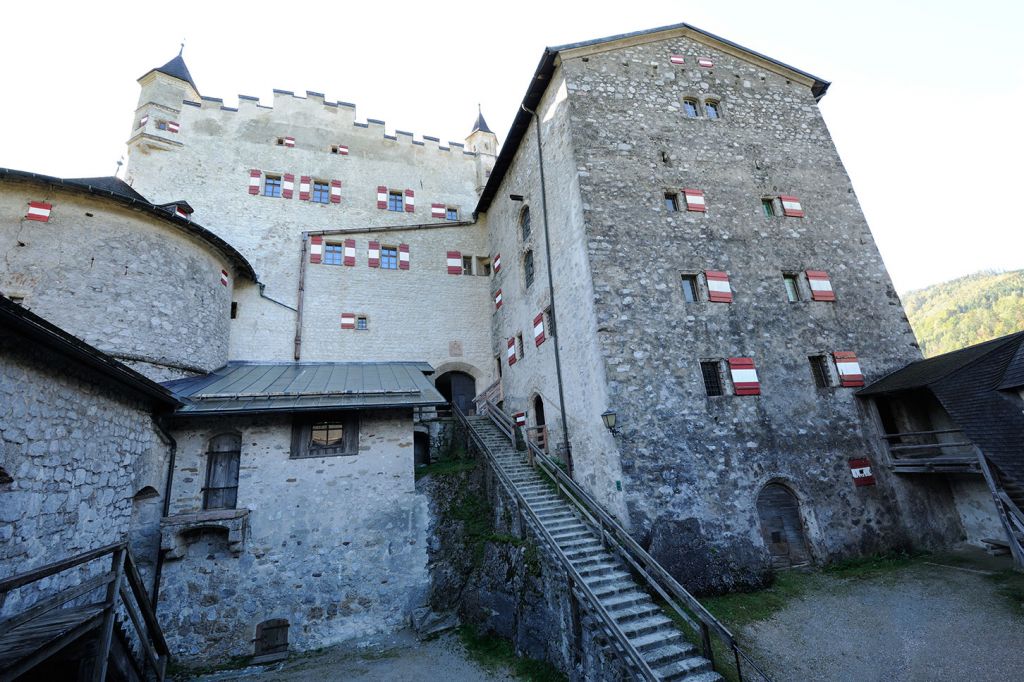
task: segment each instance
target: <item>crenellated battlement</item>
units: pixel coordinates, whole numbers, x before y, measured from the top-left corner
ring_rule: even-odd
[[[258,132],[266,132],[267,144],[275,144],[277,137],[294,137],[296,147],[319,149],[331,144],[346,144],[346,139],[361,139],[368,142],[376,141],[427,148],[449,153],[453,152],[476,158],[477,152],[466,150],[464,142],[451,141],[444,145],[438,137],[423,134],[418,140],[414,132],[396,129],[393,134],[387,133],[385,120],[367,118],[364,122],[356,120],[356,105],[350,102],[328,100],[323,93],[307,90],[304,97],[288,90],[274,89],[272,105],[263,104],[258,96],[239,94],[237,107],[225,106],[223,97],[201,96],[199,101],[183,100],[184,107],[203,111],[202,118],[240,129],[244,127],[251,140]],[[195,131],[190,129],[189,120],[184,120],[181,140],[187,139]],[[206,131],[208,126],[198,126],[200,130]],[[192,119],[183,112],[183,118]]]

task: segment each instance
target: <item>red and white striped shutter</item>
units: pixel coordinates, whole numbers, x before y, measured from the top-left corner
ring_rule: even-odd
[[[145,127],[149,119],[149,118],[148,114],[143,116],[140,120],[138,124],[140,128]]]
[[[52,209],[52,204],[45,202],[30,201],[28,210],[25,216],[26,219],[35,221],[48,222],[49,220]]]
[[[229,274],[226,270],[222,269],[221,273],[220,282],[222,286],[228,286],[230,279]]]
[[[355,239],[346,239],[344,242],[343,265],[348,266],[355,266],[356,262],[356,243]]]
[[[712,68],[714,64],[712,59],[704,57],[706,58],[698,58],[698,66],[705,68]]]
[[[507,348],[507,361],[509,366],[513,365],[517,362],[515,343],[516,345],[515,337],[508,339]]]
[[[310,176],[301,176],[300,180],[299,199],[303,201],[309,201],[311,197],[311,180]]]
[[[755,366],[752,358],[738,357],[728,358],[731,377],[736,395],[760,395],[760,385]]]
[[[282,193],[282,197],[286,199],[291,199],[293,196],[295,175],[288,173],[283,174]]]
[[[446,256],[447,260],[447,272],[451,275],[462,275],[462,266],[461,251],[448,251]]]
[[[377,208],[386,210],[388,205],[388,190],[386,186],[377,186]]]
[[[678,54],[670,54],[670,63],[674,65],[683,65],[685,60],[684,55]]]
[[[546,339],[545,333],[543,312],[534,317],[533,324],[535,344],[538,348]]]
[[[861,387],[865,385],[863,373],[856,356],[853,352],[843,352],[835,351],[833,355],[835,361],[839,376],[841,387]]]
[[[295,146],[295,138],[290,136],[288,136],[284,138],[284,146],[288,147],[290,148]]]
[[[835,294],[828,273],[824,271],[807,270],[806,273],[811,291],[811,298],[815,301],[836,301]]]
[[[337,145],[338,153],[338,154],[343,155],[347,155],[349,154],[349,150],[348,146],[344,145]]]
[[[405,195],[405,212],[415,212],[415,195],[413,189],[406,189],[404,193]]]
[[[378,268],[380,265],[380,243],[377,241],[370,241],[368,247],[368,265],[372,268]]]
[[[709,300],[712,302],[733,303],[733,295],[728,274],[722,271],[705,271],[705,276],[707,283],[709,296]]]
[[[410,270],[410,261],[409,244],[400,244],[398,248],[398,265],[400,270]]]
[[[847,461],[856,487],[876,485],[876,480],[873,474],[869,458],[852,458]]]
[[[781,195],[780,198],[783,208],[783,215],[789,217],[804,217],[804,212],[799,199],[795,196]]]
[[[331,181],[330,199],[331,203],[337,204],[341,202],[341,192],[342,184],[340,180],[335,179]]]
[[[527,416],[525,412],[518,412],[513,415],[515,420],[516,427],[525,427],[527,424]]]
[[[167,130],[172,133],[178,133],[180,129],[180,124],[175,121],[167,121]]]
[[[312,236],[310,239],[310,263],[321,263],[323,251],[323,236]]]
[[[683,189],[683,193],[687,210],[697,212],[706,212],[706,208],[705,199],[703,191],[694,189]]]
[[[446,212],[446,208],[445,204],[433,203],[431,206],[431,218],[445,218]]]
[[[493,262],[493,271],[495,274],[501,271],[501,258],[500,253],[494,255]]]
[[[341,313],[341,329],[355,329],[356,322],[354,313]]]
[[[250,172],[249,188],[248,189],[250,195],[259,195],[262,175],[261,170],[253,169]]]
[[[494,293],[494,298],[495,310],[500,309],[503,303],[502,295],[502,291],[500,288]]]

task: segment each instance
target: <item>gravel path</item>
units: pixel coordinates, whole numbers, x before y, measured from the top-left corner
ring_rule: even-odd
[[[1024,619],[1012,610],[1005,596],[998,595],[992,582],[977,572],[929,564],[918,564],[871,579],[840,579],[819,574],[813,588],[768,620],[745,626],[742,636],[776,681],[911,682],[938,680],[978,682],[1024,680]],[[773,657],[767,652],[784,652]]]
[[[313,655],[265,667],[254,667],[193,678],[205,682],[227,681],[236,682],[333,682],[338,681],[381,682],[506,682],[515,679],[501,671],[489,672],[470,660],[457,636],[449,634],[427,642],[420,642],[411,633],[401,632],[394,635],[364,643],[358,650],[348,647],[335,647]]]

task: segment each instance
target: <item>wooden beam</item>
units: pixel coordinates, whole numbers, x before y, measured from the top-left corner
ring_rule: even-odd
[[[92,682],[105,682],[111,647],[115,617],[115,608],[122,581],[126,546],[121,546],[113,552],[111,570],[114,574],[114,580],[108,584],[103,621],[99,635],[97,650],[97,657],[92,676]]]
[[[54,574],[93,560],[112,552],[125,544],[121,542],[112,544],[92,550],[68,559],[50,563],[0,581],[0,593],[5,592]]]
[[[980,466],[991,493],[1001,522],[1008,539],[1011,552],[1015,564],[1018,569],[1024,570],[1024,551],[1010,523],[1005,506],[1000,498],[1000,493],[1003,493],[1002,489],[998,486],[988,466],[987,460],[979,447],[977,453]]]

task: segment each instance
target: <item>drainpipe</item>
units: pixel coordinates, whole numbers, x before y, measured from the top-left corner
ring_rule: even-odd
[[[299,362],[301,355],[301,341],[302,319],[304,296],[304,283],[306,270],[307,256],[307,245],[309,241],[309,232],[304,232],[302,236],[301,246],[299,276],[298,283],[295,333],[294,340],[294,360]]]
[[[550,296],[550,315],[552,325],[556,331],[554,347],[555,351],[555,363],[559,402],[559,409],[561,413],[562,433],[566,451],[566,461],[570,477],[573,471],[573,465],[569,435],[567,425],[567,415],[564,404],[564,392],[559,349],[559,328],[557,323],[550,241],[548,225],[548,212],[546,202],[546,194],[541,133],[541,122],[537,113],[529,109],[525,105],[521,105],[522,109],[533,117],[537,136],[539,175],[540,179],[541,198],[547,274]]]
[[[160,434],[168,443],[170,450],[165,487],[163,506],[161,518],[165,518],[169,515],[171,494],[176,457],[177,445],[176,441],[161,423],[159,418],[154,418],[154,424]],[[160,583],[165,556],[164,550],[159,549],[156,564],[154,569],[153,584],[151,591],[151,604],[154,615],[157,611]]]

